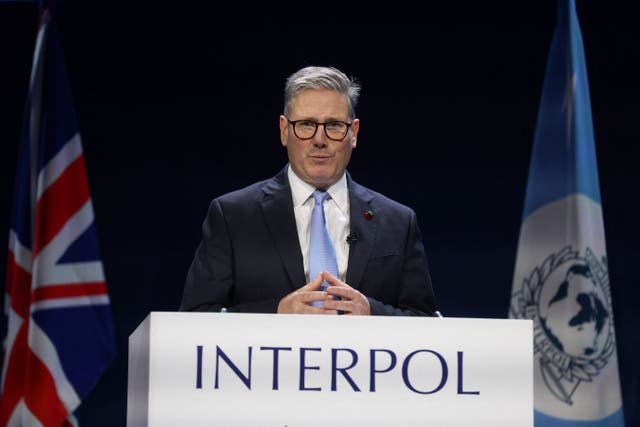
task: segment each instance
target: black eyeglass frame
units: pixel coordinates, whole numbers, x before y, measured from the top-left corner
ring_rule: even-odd
[[[293,121],[286,117],[285,117],[289,124],[291,124],[295,135],[298,139],[303,140],[309,140],[313,138],[316,134],[319,126],[322,125],[323,127],[325,136],[329,139],[333,141],[339,142],[344,140],[353,124],[353,122],[350,123],[337,120],[332,120],[328,122],[321,123],[306,119],[298,120]],[[312,135],[308,137],[304,138],[299,136],[296,131],[296,124],[299,122],[305,122],[314,123],[315,129]],[[333,123],[338,123],[343,124],[347,126],[343,136],[338,139],[333,138],[328,135],[326,125]]]

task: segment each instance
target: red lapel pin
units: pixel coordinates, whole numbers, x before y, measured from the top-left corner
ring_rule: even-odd
[[[369,210],[364,213],[365,220],[371,220],[373,218],[374,212],[371,210]]]

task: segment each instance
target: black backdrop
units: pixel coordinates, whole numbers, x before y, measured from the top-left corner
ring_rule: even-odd
[[[555,23],[556,2],[436,2],[423,6],[326,4],[308,5],[215,5],[202,2],[168,4],[115,1],[89,5],[82,1],[60,1],[55,12],[74,95],[118,339],[118,356],[81,409],[89,426],[125,425],[127,337],[151,310],[177,310],[185,275],[200,236],[200,229],[210,198],[275,174],[287,160],[277,134],[284,79],[303,65],[333,65],[360,79],[363,88],[358,115],[361,120],[360,140],[349,169],[356,180],[414,208],[419,217],[439,306],[446,317],[507,317],[532,139],[547,55]],[[589,75],[625,411],[628,425],[640,425],[640,376],[635,353],[640,347],[636,263],[639,255],[638,142],[640,51],[637,47],[640,31],[628,4],[578,1]],[[0,8],[0,176],[0,233],[6,233],[14,179],[16,153],[37,24],[37,5],[30,3],[1,3]],[[0,245],[0,274],[5,275],[6,245]]]

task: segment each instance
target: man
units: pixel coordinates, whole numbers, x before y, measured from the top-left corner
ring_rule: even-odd
[[[203,237],[188,273],[180,310],[363,315],[434,315],[435,303],[426,258],[415,214],[412,210],[354,182],[346,170],[353,150],[356,146],[360,121],[354,116],[360,89],[359,84],[334,67],[306,67],[291,75],[286,81],[284,114],[279,119],[281,144],[287,149],[289,163],[277,176],[212,200],[203,227]],[[326,243],[319,261],[315,251],[321,241]]]

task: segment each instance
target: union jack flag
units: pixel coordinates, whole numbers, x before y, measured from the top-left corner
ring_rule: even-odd
[[[38,30],[19,151],[9,241],[5,302],[6,332],[3,348],[0,405],[0,426],[65,426],[78,425],[73,413],[96,383],[115,355],[115,338],[109,298],[99,252],[92,205],[87,180],[82,148],[61,47],[50,13],[43,9]]]

